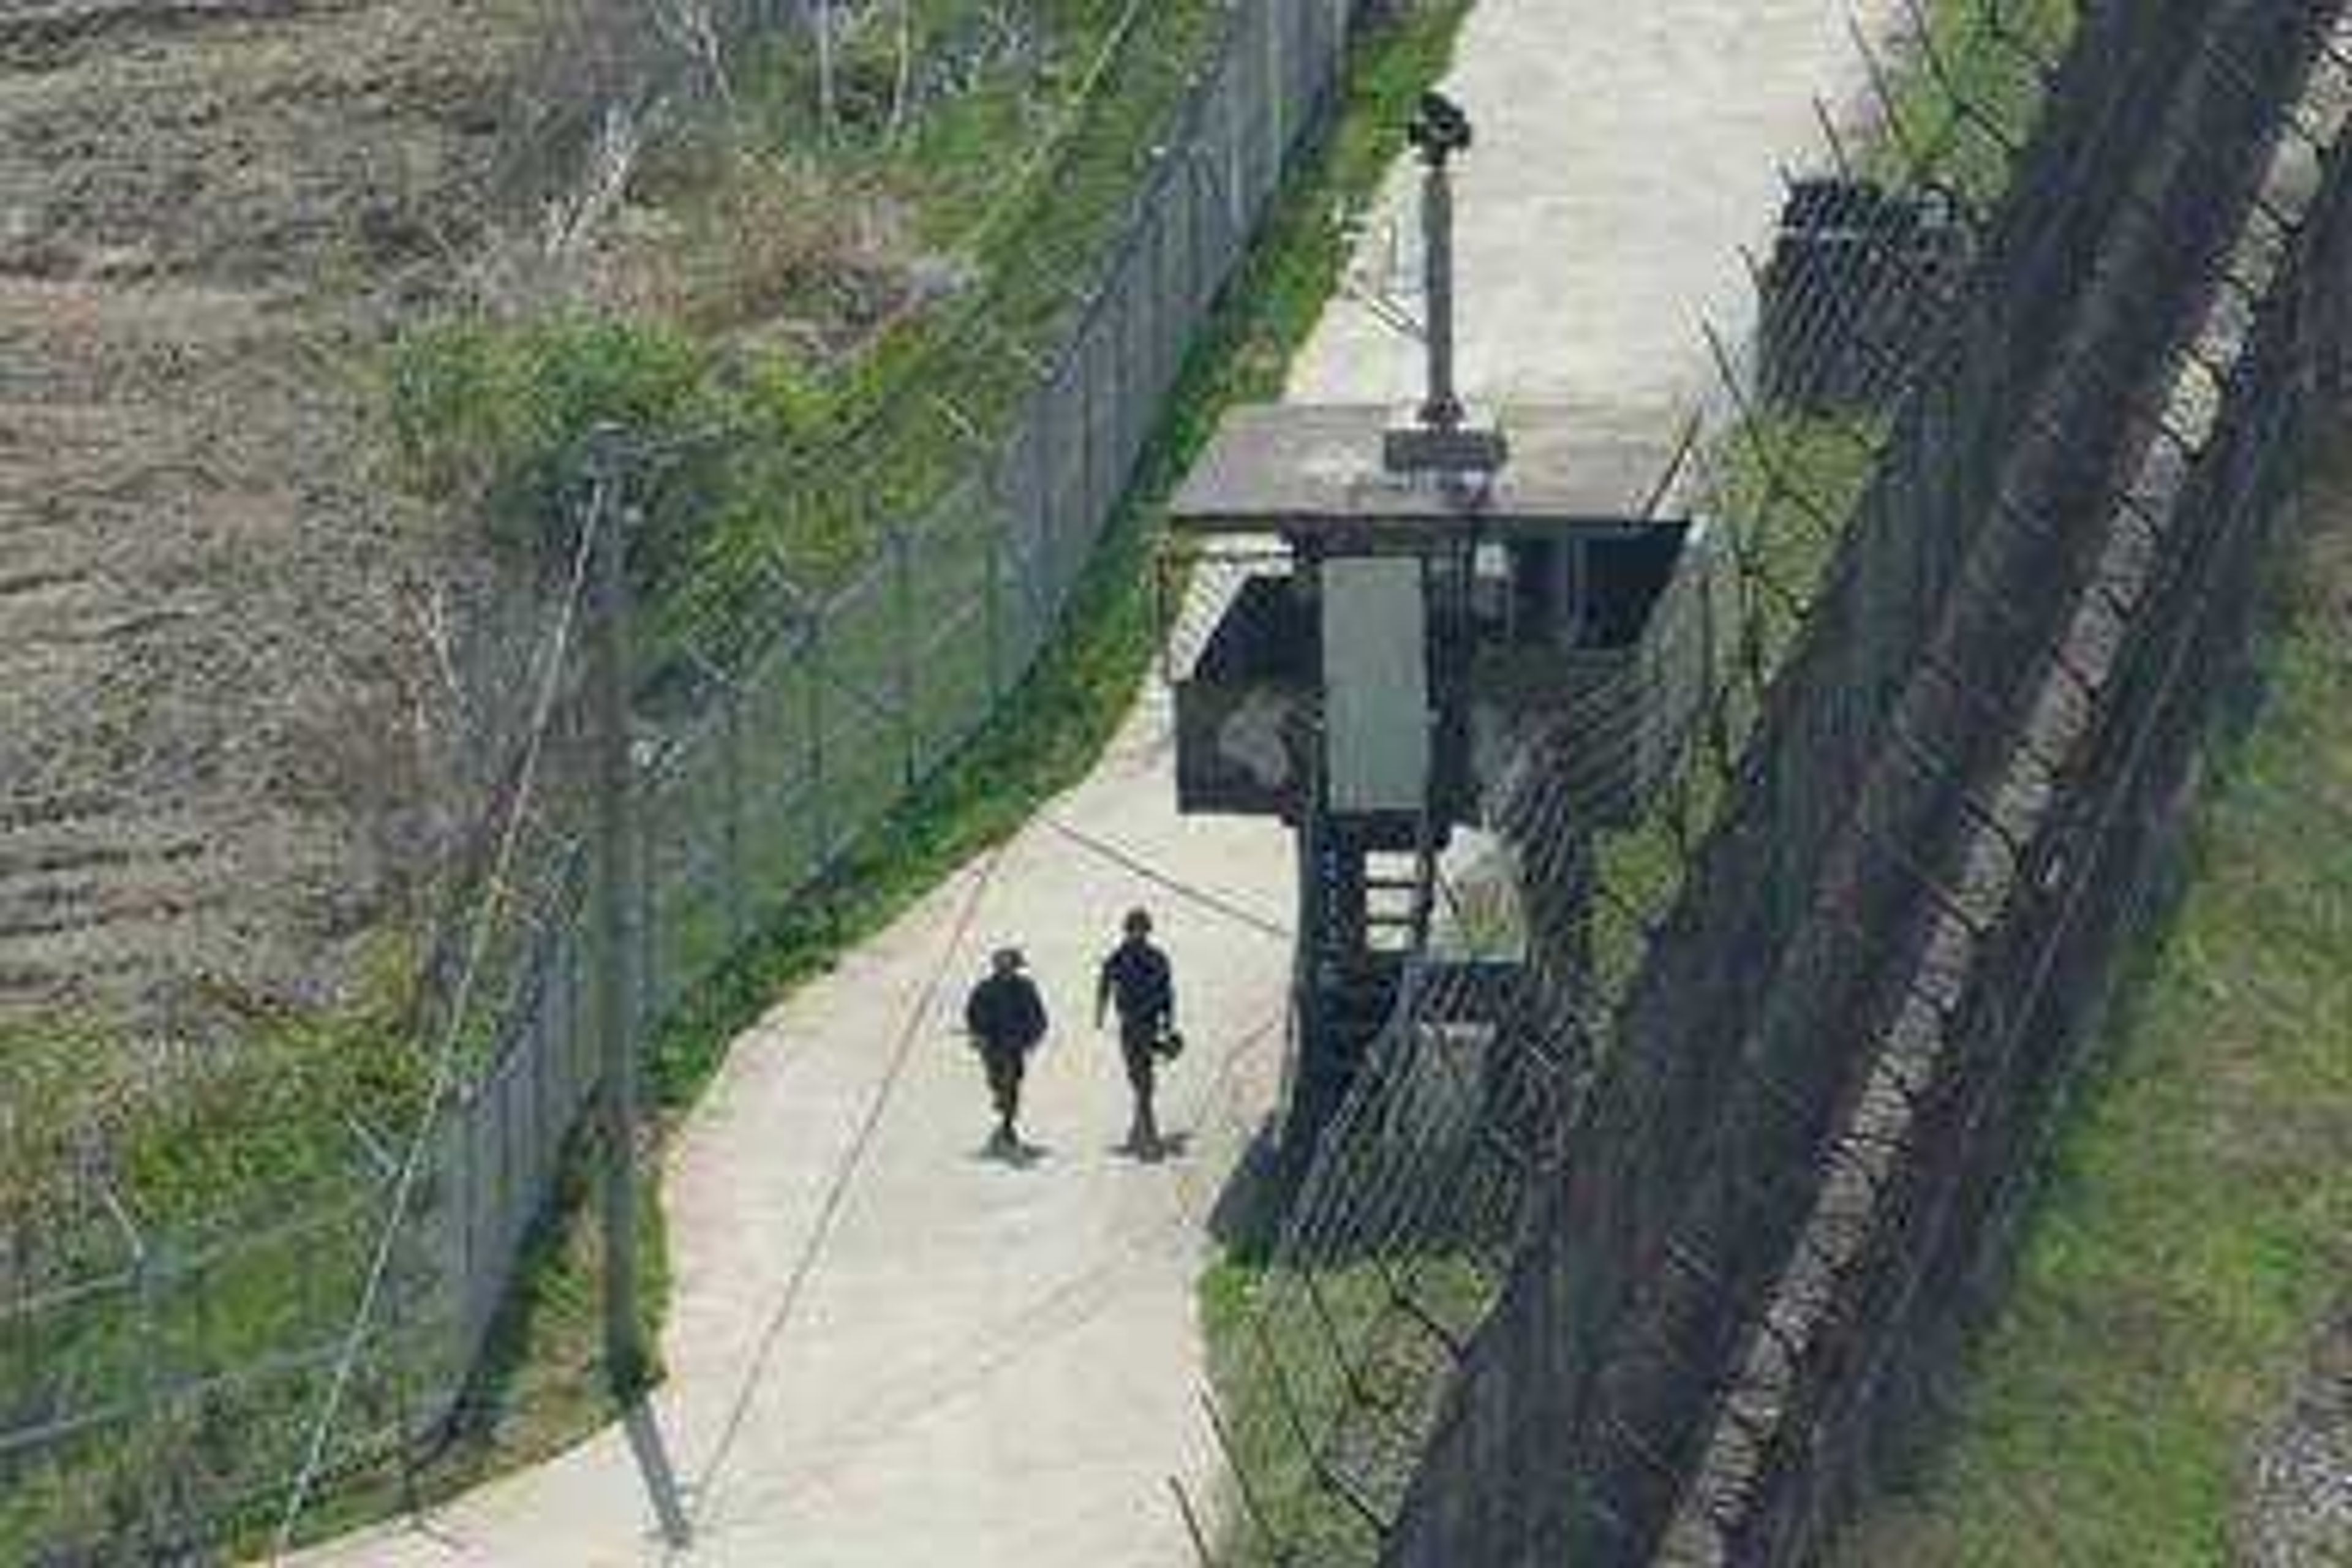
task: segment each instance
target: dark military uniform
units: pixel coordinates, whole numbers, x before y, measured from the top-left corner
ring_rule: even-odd
[[[1044,1038],[1048,1026],[1043,1001],[1034,983],[1019,972],[1002,970],[982,980],[970,994],[965,1009],[966,1025],[982,1057],[999,1123],[995,1140],[1001,1144],[1018,1142],[1015,1128],[1026,1057]]]
[[[1171,967],[1165,954],[1141,934],[1130,934],[1102,962],[1096,998],[1098,1017],[1107,1001],[1115,1004],[1118,1018],[1120,1047],[1136,1108],[1129,1143],[1139,1152],[1156,1152],[1160,1142],[1154,1110],[1155,1078],[1160,1043],[1172,1026],[1174,1001]]]

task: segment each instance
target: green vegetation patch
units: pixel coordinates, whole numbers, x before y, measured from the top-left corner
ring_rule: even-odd
[[[2008,189],[2014,153],[2022,147],[2037,120],[2048,88],[2048,65],[2061,58],[2073,37],[2082,0],[1930,0],[1925,34],[1906,41],[1892,79],[1877,79],[1879,119],[1864,166],[1890,184],[1909,184],[1928,179],[1954,193],[1978,213],[1990,213]]]
[[[1867,488],[1888,432],[1885,419],[1874,416],[1805,416],[1760,410],[1727,437],[1702,506],[1706,513],[1735,521],[1730,536],[1742,597],[1740,645],[1726,652],[1729,664],[1715,709],[1703,718],[1689,753],[1666,782],[1664,798],[1633,826],[1598,835],[1591,972],[1601,995],[1625,995],[1644,955],[1650,931],[1671,908],[1697,843],[1728,805],[1734,760],[1754,731],[1771,677],[1801,636],[1843,537]]]
[[[138,1042],[60,1021],[0,1028],[0,1228],[55,1240],[123,1232],[186,1237],[232,1235],[249,1222],[278,1215],[305,1194],[343,1195],[380,1151],[371,1141],[377,1127],[406,1120],[423,1102],[426,1076],[423,1060],[407,1047],[402,991],[389,971],[358,1000],[331,1013],[278,1007],[235,993],[215,993],[187,1005],[203,1022]]]
[[[2260,705],[2211,742],[2180,871],[2184,890],[2124,977],[2070,1119],[2047,1160],[2009,1301],[1979,1346],[1949,1440],[1853,1534],[1843,1561],[1935,1568],[2036,1563],[2159,1567],[2230,1562],[2233,1518],[2252,1439],[2280,1414],[2325,1315],[2352,1299],[2352,671],[2343,647],[2352,618],[2352,491],[2339,468],[2310,507],[2311,534],[2293,548],[2263,647]]]
[[[659,456],[661,475],[633,562],[658,646],[727,663],[761,635],[759,611],[781,577],[820,597],[857,575],[885,535],[942,499],[1026,406],[1040,368],[1062,343],[1220,34],[1226,12],[1208,0],[1035,0],[1008,6],[944,0],[909,11],[911,79],[901,89],[896,29],[853,28],[835,66],[834,116],[821,115],[810,41],[794,32],[751,53],[730,98],[651,156],[578,304],[515,321],[470,320],[415,333],[394,353],[388,375],[404,474],[425,498],[485,512],[497,537],[543,555],[567,537],[562,468],[593,424],[612,421]]]
[[[428,1064],[410,1047],[397,993],[388,986],[346,1010],[321,1016],[225,994],[203,997],[204,1026],[132,1045],[46,1026],[0,1037],[0,1408],[8,1431],[56,1426],[48,1442],[8,1459],[0,1493],[0,1562],[80,1561],[83,1550],[164,1553],[183,1539],[191,1513],[232,1517],[294,1468],[326,1388],[324,1363],[297,1361],[341,1342],[379,1239],[383,1176],[398,1156],[392,1140],[423,1112]],[[392,1305],[358,1363],[345,1431],[380,1431],[425,1376],[438,1324]]]
[[[1431,1322],[1463,1339],[1484,1315],[1496,1284],[1490,1271],[1472,1256],[1425,1252],[1411,1258],[1353,1261],[1305,1275],[1269,1276],[1258,1266],[1234,1258],[1218,1262],[1199,1281],[1199,1304],[1214,1385],[1223,1397],[1218,1415],[1219,1433],[1241,1462],[1235,1486],[1223,1500],[1217,1562],[1225,1568],[1286,1568],[1362,1561],[1378,1552],[1379,1536],[1363,1515],[1334,1500],[1315,1470],[1301,1431],[1312,1431],[1354,1484],[1401,1493],[1418,1458],[1417,1436],[1433,1423],[1453,1353]],[[1316,1300],[1294,1310],[1264,1311],[1265,1290],[1309,1290]]]

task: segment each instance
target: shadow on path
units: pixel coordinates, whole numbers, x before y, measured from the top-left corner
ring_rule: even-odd
[[[685,1550],[692,1544],[692,1533],[684,1501],[659,1426],[648,1405],[641,1399],[631,1402],[623,1414],[623,1426],[630,1447],[635,1458],[665,1542],[674,1550]]]

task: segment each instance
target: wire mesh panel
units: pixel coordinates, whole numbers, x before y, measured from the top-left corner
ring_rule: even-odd
[[[1268,1269],[1216,1429],[1234,1457],[1226,1557],[1237,1562],[1807,1561],[1866,1479],[1874,1447],[1927,1405],[1997,1209],[2126,914],[2221,657],[2242,621],[2262,531],[2294,473],[2310,368],[2337,356],[2307,298],[2342,291],[2336,146],[2347,85],[2336,5],[2091,6],[2071,44],[2055,9],[1985,4],[1967,71],[1925,47],[1941,109],[1892,103],[1882,181],[1949,201],[1969,267],[1905,263],[1900,226],[1864,226],[1871,263],[1782,274],[1774,330],[1829,339],[1783,346],[1776,381],[1732,369],[1696,451],[1697,510],[1726,531],[1737,583],[1688,595],[1711,634],[1658,644],[1651,680],[1685,658],[1715,673],[1662,743],[1675,756],[1643,822],[1602,831],[1571,809],[1580,760],[1537,732],[1488,812],[1517,853],[1528,962],[1507,989],[1427,956],[1317,1157]],[[2290,256],[2305,256],[2333,289],[2305,289]]]
[[[635,755],[642,797],[625,924],[641,983],[629,999],[648,1029],[690,995],[771,912],[788,908],[979,728],[1044,648],[1116,507],[1181,363],[1297,146],[1330,102],[1355,0],[1240,0],[1196,81],[1172,94],[1163,144],[1108,226],[1040,233],[1049,288],[1010,300],[1020,320],[958,315],[937,361],[970,374],[924,377],[822,453],[723,450],[704,439],[626,458],[568,501],[578,548],[571,590],[537,644],[553,666],[529,673],[541,707],[527,745],[497,762],[493,806],[469,841],[446,929],[423,969],[418,1037],[446,1045],[447,1080],[420,1086],[418,1124],[370,1141],[351,1192],[319,1203],[299,1244],[271,1229],[207,1250],[153,1237],[144,1264],[53,1252],[63,1283],[13,1244],[0,1277],[0,1553],[173,1552],[297,1515],[317,1484],[368,1468],[407,1464],[454,1409],[507,1289],[524,1233],[550,1199],[562,1147],[598,1089],[584,826],[593,817],[592,724],[577,652],[593,542],[626,509],[664,539],[707,523],[715,471],[760,463],[793,511],[778,528],[884,542],[847,586],[824,596],[771,577],[648,614]],[[522,130],[497,183],[567,239],[587,220],[660,101],[725,86],[713,68],[757,28],[802,24],[804,8],[762,0],[705,6],[672,38],[650,11],[600,3],[566,13],[564,36],[517,108]],[[950,456],[910,468],[892,457],[910,447]]]
[[[772,906],[783,891],[802,888],[816,876],[830,853],[830,837],[819,800],[823,761],[819,743],[824,705],[814,633],[804,626],[764,652],[729,693],[731,731],[726,762],[735,770],[728,824],[738,860],[734,875],[744,891],[747,921]]]
[[[1074,353],[1048,384],[1045,419],[1036,454],[1041,467],[1046,586],[1056,603],[1063,586],[1074,578],[1086,554],[1085,509],[1090,457],[1088,445],[1091,339],[1083,335],[1076,341]]]
[[[1276,142],[1279,114],[1274,104],[1276,83],[1279,79],[1277,6],[1255,5],[1242,11],[1241,37],[1229,64],[1234,75],[1232,133],[1236,142],[1232,162],[1240,228],[1248,230],[1278,174],[1281,151]]]
[[[909,598],[910,651],[919,676],[916,705],[924,745],[919,765],[927,774],[974,732],[992,712],[1007,659],[996,552],[1002,520],[977,482],[966,484],[935,508],[911,545],[914,566]]]

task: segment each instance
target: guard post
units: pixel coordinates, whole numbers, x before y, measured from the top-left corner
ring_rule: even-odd
[[[1223,593],[1211,635],[1170,668],[1175,689],[1180,810],[1279,817],[1293,829],[1299,868],[1293,1037],[1276,1131],[1285,1171],[1299,1177],[1355,1081],[1373,1040],[1397,1017],[1409,961],[1426,961],[1440,858],[1456,829],[1476,825],[1516,736],[1549,719],[1597,746],[1639,746],[1641,642],[1691,531],[1687,520],[1658,515],[1662,478],[1675,468],[1676,445],[1660,434],[1562,408],[1483,409],[1456,389],[1451,163],[1474,142],[1468,116],[1436,93],[1426,95],[1409,133],[1422,158],[1428,298],[1426,395],[1415,406],[1282,405],[1237,409],[1219,429],[1170,509],[1171,548],[1237,564],[1234,574],[1194,574],[1196,591]],[[1593,767],[1561,831],[1582,835],[1637,814],[1650,784],[1636,755],[1631,766]]]

